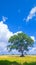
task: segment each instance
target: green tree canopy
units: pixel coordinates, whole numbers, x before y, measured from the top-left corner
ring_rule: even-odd
[[[11,52],[12,49],[17,49],[18,51],[22,53],[22,57],[23,55],[24,50],[28,51],[28,47],[29,47],[33,46],[34,40],[26,34],[24,33],[19,33],[16,35],[14,35],[9,38],[8,42],[10,42],[10,45],[8,45],[8,49],[9,47]]]

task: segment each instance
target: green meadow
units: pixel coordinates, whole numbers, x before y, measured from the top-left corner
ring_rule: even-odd
[[[14,55],[1,55],[0,58],[0,65],[36,65],[36,56],[28,56],[22,57]]]

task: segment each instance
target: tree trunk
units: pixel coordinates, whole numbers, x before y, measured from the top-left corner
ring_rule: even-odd
[[[21,57],[24,57],[23,50],[21,52]]]

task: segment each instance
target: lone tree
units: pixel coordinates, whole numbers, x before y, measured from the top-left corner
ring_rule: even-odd
[[[10,42],[10,46],[9,44],[8,47],[10,50],[11,51],[13,49],[17,49],[20,53],[21,51],[21,56],[24,56],[23,52],[26,50],[26,51],[30,50],[27,48],[33,46],[34,41],[33,40],[33,39],[24,33],[19,33],[16,35],[14,35],[9,38],[8,42]]]

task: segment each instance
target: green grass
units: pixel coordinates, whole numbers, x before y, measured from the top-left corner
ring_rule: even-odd
[[[15,56],[5,55],[7,56],[4,55],[2,56],[0,56],[0,65],[36,65],[36,56],[27,56],[23,57]]]

